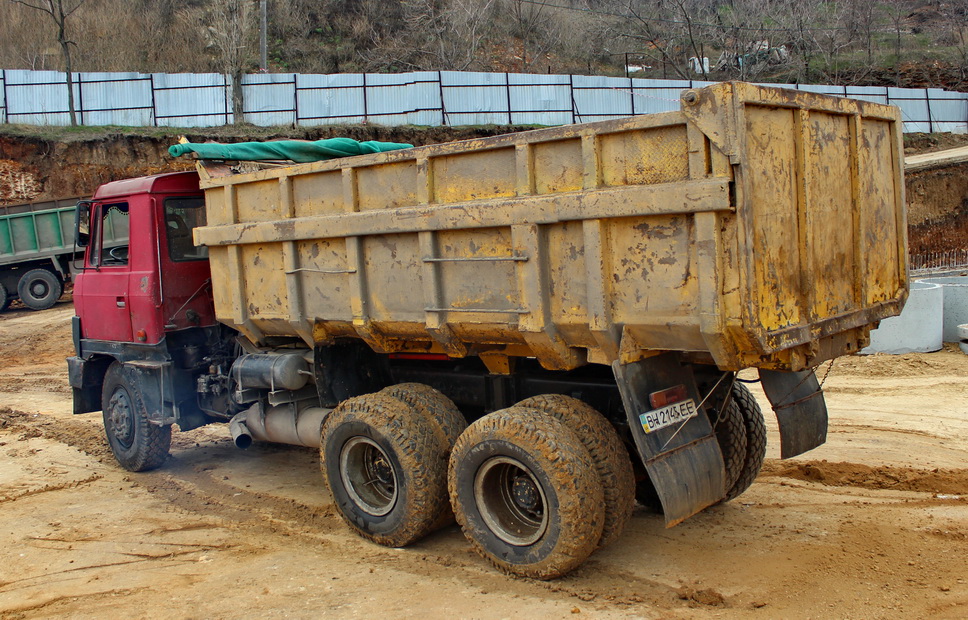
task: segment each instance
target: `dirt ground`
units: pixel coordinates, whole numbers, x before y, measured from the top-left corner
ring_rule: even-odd
[[[968,358],[955,348],[936,353],[841,359],[834,364],[825,385],[831,420],[828,444],[791,461],[779,462],[775,425],[765,470],[747,493],[728,504],[710,509],[672,529],[665,529],[659,516],[638,508],[621,542],[596,553],[580,570],[554,582],[540,582],[503,576],[472,552],[456,525],[403,550],[381,548],[354,536],[336,515],[312,450],[270,446],[235,449],[224,426],[175,434],[172,457],[160,471],[132,475],[116,466],[102,437],[100,413],[73,416],[64,360],[70,353],[72,304],[63,302],[45,313],[16,310],[0,314],[0,616],[8,618],[61,617],[200,618],[350,617],[825,618],[968,618]]]

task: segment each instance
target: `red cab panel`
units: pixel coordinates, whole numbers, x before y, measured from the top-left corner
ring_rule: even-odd
[[[76,279],[74,297],[76,312],[80,318],[81,338],[119,342],[159,343],[167,331],[215,324],[210,288],[210,272],[206,248],[193,246],[192,229],[205,223],[204,200],[195,171],[158,175],[108,183],[98,189],[91,207],[89,230],[90,240],[85,256],[84,270]]]

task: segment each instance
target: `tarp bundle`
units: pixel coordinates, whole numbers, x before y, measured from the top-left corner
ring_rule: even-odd
[[[315,141],[286,140],[265,142],[248,142],[229,144],[207,143],[183,143],[170,146],[169,153],[175,157],[195,152],[201,159],[211,159],[241,161],[290,160],[301,164],[335,158],[382,152],[413,147],[409,144],[373,141],[361,142],[348,138],[333,138]]]

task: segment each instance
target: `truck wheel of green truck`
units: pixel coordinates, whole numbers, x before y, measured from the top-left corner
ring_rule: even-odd
[[[384,546],[403,547],[429,534],[450,510],[446,489],[447,449],[429,422],[419,410],[385,394],[369,394],[346,400],[330,413],[321,427],[321,466],[337,508],[345,522],[362,536]]]
[[[605,520],[604,495],[599,475],[586,448],[575,432],[560,420],[541,411],[520,407],[511,407],[487,415],[472,423],[460,437],[452,452],[448,474],[448,486],[455,517],[475,550],[501,570],[513,574],[539,579],[555,579],[578,567],[599,545]]]
[[[576,433],[590,454],[601,481],[604,495],[605,518],[603,531],[599,546],[603,547],[613,542],[620,536],[632,514],[634,507],[635,481],[632,465],[628,452],[614,428],[597,410],[579,399],[559,394],[546,394],[529,398],[514,405],[538,410],[553,416],[567,425]]]
[[[21,278],[18,285],[18,293],[21,300],[28,308],[35,310],[43,310],[52,307],[63,293],[63,285],[59,277],[47,269],[34,269],[25,273]]]
[[[171,439],[171,427],[151,424],[134,373],[119,362],[113,362],[105,375],[102,396],[103,419],[107,440],[116,459],[125,469],[136,472],[154,469],[162,465],[168,456]]]
[[[9,306],[11,301],[10,296],[5,286],[0,282],[0,312],[5,311]]]

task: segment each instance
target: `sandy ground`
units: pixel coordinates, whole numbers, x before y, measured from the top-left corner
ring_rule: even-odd
[[[172,457],[161,471],[130,475],[115,464],[102,437],[100,414],[72,415],[64,358],[70,354],[70,302],[44,312],[12,311],[0,314],[0,616],[7,618],[62,617],[195,618],[352,617],[827,618],[968,618],[968,358],[954,349],[932,354],[842,359],[833,366],[825,385],[832,423],[827,445],[790,461],[779,462],[775,425],[765,471],[745,495],[667,530],[659,516],[638,508],[621,542],[598,552],[576,573],[549,583],[505,577],[473,553],[457,527],[453,525],[402,551],[366,543],[348,531],[336,514],[312,450],[267,446],[236,450],[220,425],[175,435]]]

